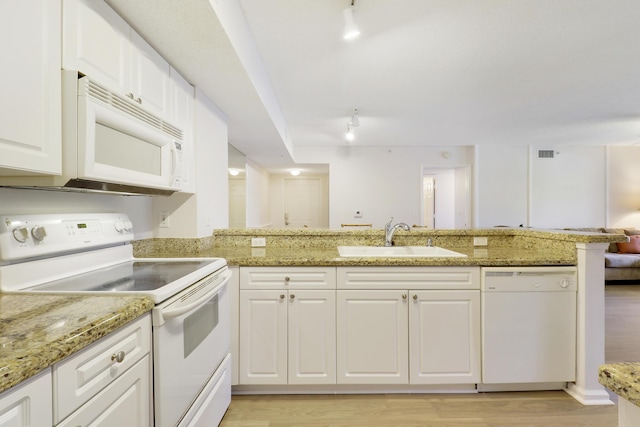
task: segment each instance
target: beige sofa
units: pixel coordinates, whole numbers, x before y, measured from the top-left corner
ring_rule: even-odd
[[[605,281],[636,281],[640,282],[640,253],[621,253],[619,252],[617,243],[611,243],[605,254]],[[624,234],[628,236],[639,235],[640,231],[633,228],[618,229],[604,228],[572,228],[566,230]]]

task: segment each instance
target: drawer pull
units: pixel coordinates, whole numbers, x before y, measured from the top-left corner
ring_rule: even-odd
[[[119,352],[112,354],[111,359],[113,362],[114,360],[119,363],[123,362],[124,359],[126,354],[125,353],[124,351],[119,351]]]
[[[287,285],[289,281],[290,283],[290,278],[289,276],[285,276],[284,280],[286,283]]]

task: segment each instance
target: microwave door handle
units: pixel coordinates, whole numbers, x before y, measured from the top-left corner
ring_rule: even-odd
[[[209,292],[196,300],[186,305],[175,308],[176,309],[163,310],[161,314],[164,320],[168,320],[174,318],[190,311],[198,308],[203,305],[222,289],[222,287],[226,285],[232,274],[228,269],[223,275],[221,283],[217,285],[214,289]]]
[[[171,150],[172,168],[170,184],[173,184],[175,181],[177,169],[177,154],[175,142],[172,141],[171,146]]]

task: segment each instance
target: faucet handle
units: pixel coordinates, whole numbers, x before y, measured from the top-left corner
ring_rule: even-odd
[[[385,224],[385,228],[387,229],[390,228],[393,220],[393,216],[391,216],[389,221]]]

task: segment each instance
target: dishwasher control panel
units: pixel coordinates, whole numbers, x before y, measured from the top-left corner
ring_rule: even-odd
[[[577,267],[569,266],[562,267],[487,267],[482,269],[481,278],[481,291],[486,292],[536,292],[543,291],[548,292],[577,291]]]

